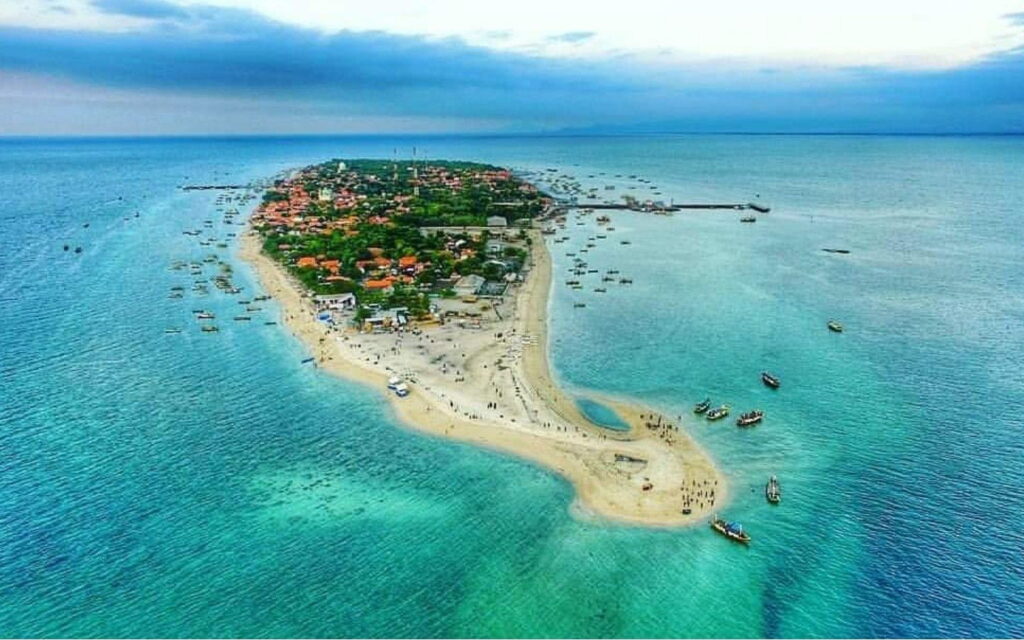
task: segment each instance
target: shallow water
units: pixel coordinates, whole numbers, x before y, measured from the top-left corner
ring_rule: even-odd
[[[1024,634],[1024,563],[1019,552],[1022,478],[1024,271],[1022,138],[645,136],[590,138],[322,138],[1,141],[0,337],[0,635],[177,636],[1018,636]],[[306,354],[283,326],[230,322],[238,306],[232,296],[166,298],[170,287],[190,280],[167,266],[215,251],[234,262],[236,282],[255,292],[251,272],[226,251],[201,247],[180,232],[214,219],[216,192],[179,192],[182,183],[245,181],[332,157],[388,156],[414,145],[429,156],[492,161],[526,170],[559,167],[625,193],[629,173],[649,179],[674,201],[745,201],[757,194],[774,209],[755,224],[739,224],[733,211],[664,216],[613,214],[615,231],[586,255],[593,264],[635,279],[604,294],[569,290],[555,277],[551,346],[554,368],[570,388],[635,399],[681,417],[730,477],[733,498],[722,514],[743,522],[755,540],[745,549],[699,528],[652,531],[572,516],[570,486],[528,463],[397,428],[382,395],[300,364]],[[688,409],[706,395],[739,411],[761,407],[767,419],[754,430],[696,419]],[[556,275],[598,230],[590,219],[554,250]],[[199,334],[189,312],[198,307],[218,313],[219,334]],[[779,507],[766,505],[761,488],[771,473],[778,474],[786,497]],[[764,368],[782,377],[783,389],[770,391],[758,379]],[[824,328],[833,316],[848,327],[841,336]],[[849,248],[850,255],[823,254],[822,247]]]
[[[609,407],[597,401],[584,397],[580,397],[576,399],[576,403],[581,413],[590,421],[604,428],[621,431],[626,431],[630,428],[615,411]]]

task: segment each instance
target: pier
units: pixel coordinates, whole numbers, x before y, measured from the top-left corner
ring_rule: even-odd
[[[250,188],[250,185],[185,185],[180,187],[183,191],[204,190],[238,190]]]
[[[762,213],[770,213],[771,207],[751,202],[745,203],[698,203],[664,204],[647,202],[643,203],[637,202],[615,203],[583,203],[563,203],[555,207],[556,210],[584,209],[601,210],[625,210],[660,213],[667,212],[676,212],[686,210],[752,210]]]

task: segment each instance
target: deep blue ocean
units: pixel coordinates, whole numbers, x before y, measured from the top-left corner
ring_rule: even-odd
[[[1024,373],[1024,137],[664,136],[618,137],[278,138],[0,141],[0,636],[730,636],[1024,636]],[[559,277],[597,226],[569,224],[570,241],[555,246],[551,350],[557,375],[576,392],[624,396],[680,415],[729,477],[733,495],[721,513],[744,524],[755,540],[745,549],[703,527],[656,531],[574,517],[569,484],[526,462],[402,429],[377,391],[331,377],[300,363],[306,353],[283,325],[231,322],[238,296],[193,293],[191,276],[170,266],[214,254],[234,267],[236,283],[257,295],[251,271],[227,248],[203,247],[182,232],[213,220],[212,234],[228,238],[212,192],[181,192],[181,184],[247,182],[334,157],[407,156],[415,145],[421,157],[488,161],[531,172],[557,167],[612,198],[630,192],[635,174],[677,202],[762,200],[773,208],[755,224],[740,224],[737,212],[614,215],[615,232],[588,255],[591,265],[617,269],[635,281],[602,294],[568,290]],[[688,408],[706,395],[740,408],[763,407],[766,423],[750,431],[693,419]],[[218,313],[219,334],[200,334],[190,316],[199,307]],[[778,507],[766,505],[762,491],[768,475],[778,474],[785,496]],[[757,378],[763,368],[782,377],[783,388],[772,393]],[[830,317],[844,322],[845,334],[827,332]],[[259,319],[276,317],[272,301]],[[167,298],[181,284],[185,299]]]

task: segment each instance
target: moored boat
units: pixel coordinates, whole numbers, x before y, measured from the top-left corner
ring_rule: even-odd
[[[772,474],[767,483],[765,489],[765,493],[767,501],[772,504],[778,504],[781,500],[781,491],[777,477]]]
[[[750,542],[751,538],[743,529],[742,525],[738,523],[726,521],[716,516],[711,522],[711,526],[715,531],[732,540],[745,544]]]
[[[827,324],[829,330],[838,333],[843,333],[844,329],[843,325],[837,321],[833,320],[829,320]]]
[[[708,411],[710,407],[711,403],[710,399],[706,397],[706,399],[702,401],[694,406],[693,410],[695,414],[702,414]]]
[[[767,386],[777,390],[781,386],[781,382],[778,377],[775,376],[768,372],[762,372],[761,375],[762,382]]]
[[[759,410],[755,410],[740,415],[736,422],[737,426],[744,427],[756,425],[763,420],[763,411]]]
[[[728,416],[730,409],[728,405],[723,405],[721,406],[707,411],[706,416],[707,420],[713,421],[721,419]]]

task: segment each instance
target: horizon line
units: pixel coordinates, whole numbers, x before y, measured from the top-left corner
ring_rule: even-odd
[[[730,130],[706,131],[654,131],[570,131],[532,132],[383,132],[365,133],[197,133],[107,134],[0,134],[0,141],[6,142],[29,141],[82,141],[175,139],[180,140],[322,138],[538,138],[634,137],[675,135],[684,136],[751,136],[864,137],[1024,137],[1024,131],[965,131],[961,132],[863,131],[752,131]]]

